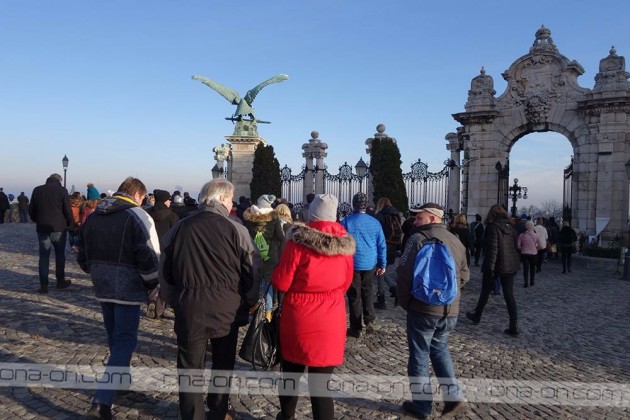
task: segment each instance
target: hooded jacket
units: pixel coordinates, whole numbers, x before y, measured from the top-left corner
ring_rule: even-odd
[[[399,265],[397,269],[397,293],[400,304],[403,309],[431,317],[442,318],[447,310],[447,317],[457,317],[459,312],[459,304],[461,293],[461,287],[469,281],[470,275],[466,257],[466,250],[460,240],[448,230],[445,224],[428,224],[416,227],[413,234],[408,240],[399,261]],[[427,304],[414,298],[412,293],[413,273],[416,255],[424,243],[431,238],[436,238],[445,244],[450,250],[454,260],[460,289],[454,301],[447,307]]]
[[[29,215],[31,219],[36,222],[36,232],[41,233],[63,232],[73,224],[73,217],[69,202],[68,193],[58,180],[50,176],[44,185],[36,187],[32,193],[29,208]]]
[[[339,223],[326,221],[313,221],[305,225],[296,225],[290,229],[287,235],[288,240],[272,277],[272,284],[275,289],[285,293],[280,320],[280,346],[283,359],[291,362],[308,366],[320,367],[342,365],[346,338],[346,307],[344,295],[352,282],[353,274],[353,255],[355,251],[355,241]]]
[[[265,279],[270,280],[274,268],[277,264],[279,259],[280,251],[284,242],[284,233],[281,222],[273,209],[269,208],[261,208],[253,205],[243,212],[244,224],[248,230],[251,238],[255,238],[257,231],[262,233],[269,248],[268,254],[269,259],[263,262],[262,274]]]
[[[247,323],[248,309],[258,301],[259,294],[261,258],[245,227],[230,219],[227,208],[218,202],[214,201],[207,205],[202,206],[201,210],[179,221],[163,238],[162,247],[163,251],[160,262],[160,284],[162,297],[172,306],[175,312],[175,323],[174,328],[178,338],[191,339],[203,337],[218,338],[226,336],[232,328]]]
[[[126,194],[118,192],[112,196],[102,200],[79,231],[79,249],[77,261],[83,270],[90,275],[97,300],[131,305],[138,305],[146,302],[148,291],[154,289],[158,282],[159,243],[153,219]]]
[[[152,218],[154,220],[158,237],[161,240],[168,230],[173,226],[179,221],[179,217],[168,207],[164,203],[156,202],[156,204],[146,210],[147,212]]]
[[[520,260],[517,248],[517,240],[516,231],[506,218],[497,218],[493,223],[489,223],[486,227],[484,237],[484,258],[482,264],[481,271],[494,273],[494,275],[511,275],[518,271],[520,264]]]

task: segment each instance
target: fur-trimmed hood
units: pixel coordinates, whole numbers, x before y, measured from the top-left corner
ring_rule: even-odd
[[[354,255],[356,248],[355,239],[346,232],[341,231],[330,233],[325,232],[306,225],[296,225],[287,232],[287,239],[299,245],[303,246],[316,252],[327,256],[344,255]],[[343,233],[341,235],[334,233]]]
[[[260,208],[254,205],[245,210],[243,214],[243,218],[248,221],[254,224],[265,224],[273,220],[277,215],[274,209]]]

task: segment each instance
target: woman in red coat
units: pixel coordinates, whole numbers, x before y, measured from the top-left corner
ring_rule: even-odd
[[[334,404],[331,396],[327,393],[325,384],[330,378],[335,367],[343,363],[346,338],[346,308],[344,295],[351,283],[353,274],[353,255],[355,251],[355,241],[340,224],[336,222],[338,200],[334,195],[325,194],[316,196],[311,204],[308,224],[295,226],[287,234],[287,243],[272,276],[272,284],[275,289],[285,293],[280,321],[280,349],[282,357],[283,379],[294,379],[298,382],[300,377],[308,366],[313,418],[317,420],[334,418]],[[286,389],[280,391],[281,410],[276,419],[294,419],[298,398],[297,392]],[[285,380],[286,385],[292,383]]]

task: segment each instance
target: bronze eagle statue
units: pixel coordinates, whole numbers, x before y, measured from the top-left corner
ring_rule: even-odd
[[[258,93],[266,86],[273,83],[278,83],[288,79],[287,74],[278,74],[261,83],[248,91],[243,99],[236,91],[204,77],[193,75],[192,79],[197,80],[208,86],[225,98],[232,104],[237,106],[236,110],[231,118],[226,118],[234,121],[240,121],[245,116],[249,116],[252,121],[261,122],[265,121],[258,121],[255,116],[252,104]]]

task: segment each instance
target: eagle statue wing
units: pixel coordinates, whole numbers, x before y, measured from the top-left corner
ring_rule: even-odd
[[[231,103],[235,105],[238,105],[242,99],[239,94],[235,91],[211,80],[200,76],[193,75],[192,78],[193,80],[197,80],[208,86],[217,92]]]
[[[288,76],[285,74],[278,74],[265,81],[248,91],[244,98],[247,103],[251,106],[252,103],[259,92],[261,90],[266,86],[270,84],[284,81],[288,79]]]

